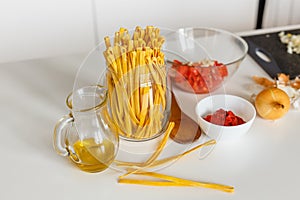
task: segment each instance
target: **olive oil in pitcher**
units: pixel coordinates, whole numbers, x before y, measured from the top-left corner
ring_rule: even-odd
[[[95,138],[87,138],[89,139],[80,140],[76,141],[73,145],[73,151],[69,150],[70,154],[69,156],[72,161],[82,170],[88,172],[99,172],[105,170],[113,161],[115,157],[115,150],[114,145],[111,141],[107,140],[104,140],[100,143],[95,142]]]

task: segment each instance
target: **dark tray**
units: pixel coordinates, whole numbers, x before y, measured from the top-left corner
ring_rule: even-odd
[[[278,37],[279,32],[273,32],[275,33],[264,34],[251,36],[247,36],[243,37],[249,45],[249,49],[248,53],[270,76],[270,77],[274,78],[278,72],[284,73],[290,75],[290,78],[294,78],[300,74],[300,54],[291,54],[287,53],[286,44],[281,43],[279,36]],[[278,68],[277,70],[276,66],[271,66],[276,68],[275,69],[270,69],[270,66],[266,66],[269,64],[252,55],[255,50],[252,48],[260,48],[269,53],[274,62],[272,65],[277,64]],[[285,33],[300,34],[300,29],[296,29],[298,30],[285,31]]]

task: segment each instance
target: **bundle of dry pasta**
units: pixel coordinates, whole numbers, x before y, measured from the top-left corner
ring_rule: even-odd
[[[147,26],[145,30],[137,26],[131,38],[126,29],[120,28],[119,32],[115,32],[114,40],[112,45],[109,37],[104,37],[106,48],[104,54],[108,67],[106,76],[108,91],[109,107],[110,109],[108,118],[115,126],[120,135],[127,138],[136,139],[145,139],[150,138],[162,131],[166,127],[168,120],[168,115],[170,107],[170,101],[168,95],[166,84],[166,71],[164,61],[164,54],[161,50],[164,39],[160,34],[160,30],[152,26]]]

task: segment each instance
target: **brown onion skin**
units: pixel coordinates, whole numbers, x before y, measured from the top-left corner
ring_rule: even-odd
[[[288,111],[290,107],[290,99],[288,95],[282,90],[274,87],[275,88],[269,88],[265,89],[262,91],[256,96],[255,103],[256,110],[260,117],[267,119],[273,120],[278,119],[284,116]]]

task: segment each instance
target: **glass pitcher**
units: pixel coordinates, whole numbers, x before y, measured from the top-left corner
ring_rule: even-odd
[[[94,86],[89,86],[83,87],[75,91],[68,96],[66,102],[67,105],[70,110],[70,114],[62,118],[56,125],[54,131],[54,136],[53,141],[54,147],[57,153],[62,156],[68,156],[72,162],[82,170],[88,172],[99,172],[105,170],[114,160],[118,150],[119,140],[117,133],[110,127],[106,120],[107,112],[106,104],[107,94],[107,89],[101,86],[98,85]]]

